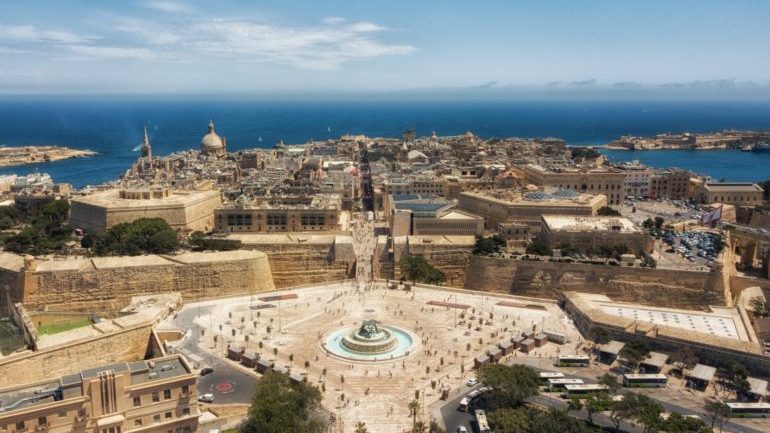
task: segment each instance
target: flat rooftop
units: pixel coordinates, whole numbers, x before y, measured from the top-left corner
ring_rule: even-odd
[[[553,231],[574,232],[608,232],[631,233],[642,233],[641,229],[634,226],[633,222],[626,218],[620,217],[604,217],[600,216],[592,217],[578,217],[562,215],[543,215],[542,218],[549,229]]]
[[[706,183],[703,187],[709,191],[720,192],[762,192],[763,190],[760,186],[754,183],[744,182],[731,182],[727,183]]]
[[[216,190],[175,190],[171,192],[170,196],[164,198],[130,199],[120,197],[120,189],[111,189],[98,192],[85,196],[73,197],[72,202],[82,203],[100,207],[119,208],[139,208],[154,207],[181,206],[200,201],[219,197],[220,193]]]
[[[498,204],[504,206],[533,207],[571,207],[580,206],[591,207],[600,202],[606,199],[603,195],[582,193],[568,197],[563,197],[555,196],[541,191],[531,191],[520,194],[510,190],[486,190],[477,192],[461,192],[460,197],[465,196]],[[544,194],[536,194],[541,192]]]
[[[97,378],[101,372],[111,371],[116,374],[130,374],[131,385],[137,385],[157,380],[166,379],[191,373],[191,371],[180,355],[173,355],[167,357],[150,360],[137,361],[128,363],[124,362],[110,364],[83,370],[78,373],[63,376],[57,379],[19,386],[10,389],[0,390],[0,414],[39,404],[43,404],[65,399],[82,396],[82,381]]]

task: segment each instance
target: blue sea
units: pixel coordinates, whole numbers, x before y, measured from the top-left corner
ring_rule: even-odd
[[[71,183],[77,187],[104,182],[119,177],[139,154],[133,150],[141,141],[142,129],[147,124],[154,153],[161,155],[198,146],[210,118],[214,119],[218,133],[227,137],[229,150],[272,146],[282,140],[287,144],[302,143],[310,139],[321,140],[346,134],[365,134],[369,136],[398,136],[407,128],[416,129],[418,135],[452,135],[470,131],[482,137],[559,137],[574,145],[600,145],[626,134],[649,135],[667,132],[705,132],[732,129],[770,130],[770,102],[634,101],[574,101],[385,100],[278,100],[179,98],[166,100],[154,99],[7,98],[0,102],[0,144],[9,146],[46,144],[88,149],[100,152],[97,157],[4,168],[0,172],[24,174],[37,171],[50,173],[57,181]],[[652,166],[685,168],[720,179],[739,181],[757,181],[770,178],[770,153],[759,154],[736,151],[605,151],[612,161],[639,160]]]

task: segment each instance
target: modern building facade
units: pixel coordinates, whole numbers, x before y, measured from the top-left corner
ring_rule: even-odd
[[[174,355],[151,360],[119,363],[93,368],[52,380],[0,390],[0,431],[7,433],[49,432],[54,433],[89,432],[96,433],[193,433],[197,430],[199,413],[197,398],[196,375],[182,356]]]
[[[341,207],[340,195],[330,194],[329,195],[293,196],[272,196],[252,198],[248,203],[228,204],[215,209],[216,230],[223,233],[242,232],[260,233],[279,232],[331,232],[339,230],[339,219]]]

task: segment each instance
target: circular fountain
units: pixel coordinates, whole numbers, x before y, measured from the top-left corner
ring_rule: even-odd
[[[325,340],[323,348],[332,354],[347,359],[361,361],[383,361],[409,355],[410,351],[414,346],[417,337],[405,330],[394,326],[385,326],[374,320],[369,319],[363,321],[360,327],[354,328],[345,328],[331,333]]]

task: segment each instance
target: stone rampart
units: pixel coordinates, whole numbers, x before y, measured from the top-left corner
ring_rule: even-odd
[[[615,300],[674,308],[703,309],[710,305],[725,305],[724,283],[720,273],[693,272],[630,267],[503,259],[475,256],[471,256],[466,272],[471,277],[465,280],[464,288],[469,289],[555,299],[564,291],[575,291],[604,294]]]
[[[32,310],[73,311],[114,311],[127,304],[131,297],[136,295],[170,292],[180,292],[186,300],[193,300],[274,290],[274,286],[267,256],[262,252],[237,250],[224,252],[200,253],[185,253],[177,255],[87,258],[75,258],[64,260],[38,260],[32,268],[19,270],[23,277],[17,279],[17,287],[10,290],[11,302],[20,302]]]

